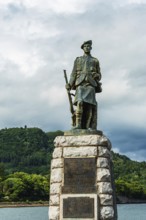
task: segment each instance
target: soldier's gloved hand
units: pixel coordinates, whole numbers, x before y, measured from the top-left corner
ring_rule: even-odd
[[[99,73],[95,72],[92,73],[95,80],[96,78],[99,82],[101,79],[101,75]]]
[[[69,83],[67,83],[65,87],[66,87],[67,90],[71,90],[71,87]]]

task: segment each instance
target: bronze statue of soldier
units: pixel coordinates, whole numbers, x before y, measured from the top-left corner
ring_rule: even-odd
[[[97,126],[97,110],[96,93],[100,93],[102,91],[101,87],[101,83],[99,82],[101,79],[100,67],[98,59],[91,56],[92,42],[91,40],[85,42],[81,45],[81,49],[83,49],[84,53],[84,55],[76,58],[74,62],[74,66],[71,74],[69,82],[66,86],[67,90],[75,90],[75,96],[73,104],[76,106],[75,115],[75,120],[73,124],[76,125],[72,128],[75,129],[85,129],[96,130]]]

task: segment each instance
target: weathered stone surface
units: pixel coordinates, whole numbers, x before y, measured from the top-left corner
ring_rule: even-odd
[[[103,194],[112,194],[113,190],[112,189],[111,183],[109,182],[99,182],[97,183],[98,189],[98,193]]]
[[[57,159],[52,159],[51,164],[51,169],[58,168],[62,168],[63,166],[63,158],[55,158]]]
[[[56,148],[55,147],[53,154],[53,158],[61,158],[62,156],[62,148],[60,147]]]
[[[107,182],[111,180],[111,177],[109,169],[103,168],[98,168],[97,171],[97,182]]]
[[[100,141],[100,145],[105,146],[109,147],[107,148],[110,149],[111,149],[111,143],[109,139],[104,135],[102,135]]]
[[[59,220],[59,207],[57,206],[50,206],[49,209],[49,220],[53,220],[56,219],[54,220]]]
[[[100,168],[109,168],[109,159],[102,157],[98,157],[97,162],[97,167]]]
[[[59,194],[54,194],[56,195],[50,195],[49,205],[52,206],[60,205],[59,204],[60,199]]]
[[[50,194],[57,194],[61,192],[61,183],[52,183],[50,186]]]
[[[97,147],[91,147],[93,146],[89,147],[89,146],[87,147],[64,147],[63,152],[63,157],[78,157],[93,156],[97,156]]]
[[[108,194],[99,194],[100,198],[100,204],[106,206],[110,206],[111,205],[112,207],[113,203],[113,196]]]
[[[63,147],[68,146],[95,146],[100,145],[101,141],[101,136],[99,135],[83,135],[81,136],[59,136],[55,138],[54,143],[56,147],[63,146]]]
[[[110,158],[111,154],[107,147],[99,146],[98,147],[98,156],[101,157],[105,157]]]
[[[50,208],[49,215],[49,220],[60,220],[63,216],[63,204],[66,204],[65,209],[67,206],[70,208],[64,210],[66,218],[74,218],[74,215],[77,215],[76,211],[76,202],[74,199],[70,199],[69,201],[71,205],[68,206],[68,199],[67,201],[65,196],[62,201],[62,196],[67,195],[71,195],[72,198],[76,197],[75,195],[80,198],[84,194],[89,194],[95,194],[96,196],[93,201],[96,201],[98,196],[99,198],[98,208],[100,213],[100,220],[115,220],[118,218],[114,217],[114,212],[115,206],[113,200],[114,197],[111,180],[111,151],[110,153],[111,143],[104,135],[100,134],[91,135],[71,136],[61,136],[56,138],[55,141],[56,148],[54,149],[52,163],[51,161],[50,195],[50,199],[49,204]],[[78,214],[77,218],[85,217],[85,212],[83,216],[80,215],[80,207],[77,206],[78,210]],[[86,160],[94,159],[94,166],[86,161]],[[77,203],[82,207],[81,202],[85,200],[81,198],[81,200]],[[97,203],[94,207],[95,214],[97,212]],[[93,217],[97,220],[97,215]],[[60,211],[58,207],[62,207]],[[89,217],[87,214],[87,220]],[[72,163],[72,159],[74,162]]]
[[[112,206],[104,206],[106,207],[102,207],[101,209],[100,216],[101,214],[100,218],[101,216],[101,220],[112,220],[114,216],[114,211]]]
[[[50,178],[51,183],[60,182],[62,182],[63,168],[54,168],[56,169],[52,169],[51,174],[51,180]]]

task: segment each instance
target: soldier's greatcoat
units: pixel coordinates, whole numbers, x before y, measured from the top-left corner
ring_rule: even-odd
[[[99,83],[99,82],[101,78],[100,68],[98,59],[93,57],[90,55],[84,55],[80,57],[77,57],[74,63],[73,71],[72,71],[69,84],[71,85],[71,88],[76,90],[75,98],[74,103],[76,105],[78,101],[82,101],[91,104],[96,105],[95,94],[97,92],[101,92],[101,86],[100,88],[101,83]]]

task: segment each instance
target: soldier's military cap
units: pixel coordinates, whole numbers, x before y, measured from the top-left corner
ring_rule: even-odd
[[[89,44],[92,45],[92,40],[87,40],[89,41],[85,41],[81,46],[81,48],[82,50],[85,44]]]

